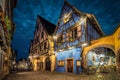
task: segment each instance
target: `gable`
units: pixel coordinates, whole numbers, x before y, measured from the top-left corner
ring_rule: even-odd
[[[41,20],[40,21],[38,26],[39,28],[39,39],[40,41],[43,35],[44,40],[45,39],[46,39],[48,34],[46,30],[44,25],[43,24]]]
[[[64,24],[64,22],[65,24],[67,20],[68,22],[68,19],[65,19],[70,16],[73,10],[73,8],[66,2],[65,2],[62,9],[58,22],[59,27],[60,26]],[[66,21],[65,22],[65,20],[66,20]]]
[[[67,2],[65,0],[65,2],[62,9],[60,16],[58,21],[57,26],[56,34],[58,34],[62,32],[68,28],[72,26],[77,23],[80,23],[80,26],[86,24],[86,19],[89,18],[89,19],[93,21],[91,21],[95,26],[95,27],[97,30],[98,31],[103,35],[103,32],[96,19],[92,14],[81,12],[78,10],[73,6]],[[91,18],[87,15],[93,16]]]
[[[59,19],[57,25],[57,32],[56,33],[58,34],[64,30],[65,30],[73,25],[80,20],[80,16],[83,15],[80,11],[79,13],[76,8],[75,8],[67,2],[65,0],[65,2],[62,9]]]
[[[53,34],[55,30],[56,26],[48,21],[42,17],[38,15],[37,17],[38,17],[42,25],[48,34],[49,35],[53,35]]]

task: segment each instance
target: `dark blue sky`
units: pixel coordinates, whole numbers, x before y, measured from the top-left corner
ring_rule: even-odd
[[[16,29],[14,35],[14,37],[12,43],[12,47],[19,52],[18,53],[17,59],[28,56],[28,51],[30,43],[30,40],[33,39],[33,34],[35,27],[36,18],[37,14],[38,14],[48,20],[54,24],[56,24],[58,20],[58,18],[60,14],[64,1],[65,0],[18,0],[18,2],[16,8],[14,10],[14,19],[13,19],[16,24]],[[102,28],[103,32],[107,35],[111,34],[115,29],[120,22],[120,16],[119,11],[120,13],[120,6],[119,8],[120,2],[120,0],[67,0],[70,4],[74,5],[77,9],[83,12],[90,13],[95,15],[99,23]]]

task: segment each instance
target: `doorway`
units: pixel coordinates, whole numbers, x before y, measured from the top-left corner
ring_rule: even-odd
[[[73,73],[73,59],[67,59],[67,67],[66,65],[67,69],[67,72],[72,73]]]
[[[48,56],[45,60],[45,70],[50,71],[51,71],[51,62],[49,57]]]

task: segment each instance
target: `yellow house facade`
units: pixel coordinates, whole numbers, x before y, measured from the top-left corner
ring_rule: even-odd
[[[120,72],[120,24],[117,29],[114,33],[115,43],[115,47],[116,59],[117,67],[116,67],[118,72]]]
[[[55,69],[55,62],[54,47],[53,36],[52,36],[54,32],[55,28],[55,25],[54,25],[46,20],[40,16],[39,15],[37,16],[36,27],[34,35],[34,38],[30,48],[30,55],[33,57],[30,57],[30,60],[33,66],[33,70],[36,71],[43,71],[45,70],[50,71],[54,71]]]

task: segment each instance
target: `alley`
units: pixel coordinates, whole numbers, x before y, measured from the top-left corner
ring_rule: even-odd
[[[107,74],[102,74],[88,75],[78,74],[78,75],[67,73],[62,73],[50,72],[41,71],[37,72],[22,72],[12,73],[4,78],[3,80],[120,80],[120,74],[115,73]]]

